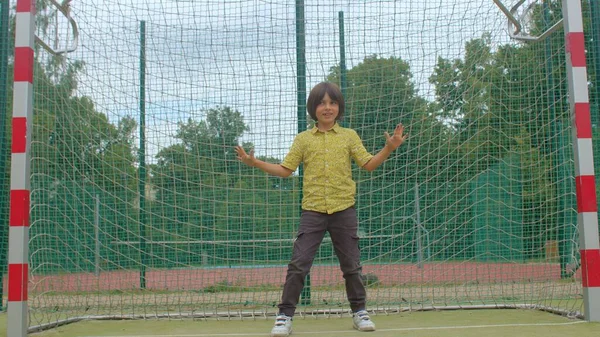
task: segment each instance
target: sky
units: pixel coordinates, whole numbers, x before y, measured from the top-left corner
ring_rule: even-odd
[[[87,65],[79,79],[78,94],[91,97],[99,111],[107,114],[113,124],[126,115],[138,120],[140,89],[140,20],[146,21],[146,88],[147,162],[154,162],[155,153],[177,141],[173,138],[178,123],[188,119],[201,120],[205,117],[204,109],[227,105],[241,112],[250,129],[242,138],[256,145],[256,154],[280,158],[286,153],[297,131],[296,66],[296,33],[294,0],[251,1],[195,0],[74,0],[72,4],[72,12],[80,31],[77,51],[68,54],[69,60],[83,60]],[[492,0],[409,0],[397,1],[365,0],[343,1],[339,0],[323,1],[305,0],[307,90],[327,77],[331,67],[340,63],[339,12],[344,12],[344,31],[347,69],[357,66],[365,57],[376,54],[382,57],[398,57],[409,63],[418,94],[430,100],[434,99],[433,89],[428,81],[438,57],[453,59],[462,58],[466,42],[489,32],[495,45],[509,43],[506,18]],[[59,18],[55,38],[61,46],[72,42],[66,20]]]

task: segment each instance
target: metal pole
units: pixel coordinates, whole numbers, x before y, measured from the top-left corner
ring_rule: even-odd
[[[570,106],[573,135],[573,147],[575,162],[575,177],[577,202],[578,224],[580,243],[581,264],[584,310],[586,320],[600,322],[600,242],[598,228],[598,211],[596,194],[591,125],[586,63],[585,41],[584,37],[581,4],[580,0],[562,0],[566,53],[566,71],[569,91],[568,95]]]
[[[145,47],[146,29],[145,21],[140,21],[140,95],[139,102],[140,116],[139,135],[140,139],[139,154],[139,164],[138,175],[139,183],[138,187],[139,199],[139,215],[140,237],[140,253],[141,257],[140,274],[140,288],[146,289],[146,269],[148,257],[146,251],[146,223],[145,200],[146,171],[145,156],[145,88],[146,62],[146,51]]]
[[[595,130],[600,127],[600,88],[598,84],[600,84],[600,3],[597,1],[590,1],[590,6],[592,30],[591,35],[594,42],[592,46],[593,53],[592,59],[594,63],[595,75],[593,79],[594,85],[592,86],[593,92],[591,103],[591,118],[592,126]],[[597,144],[598,140],[594,139],[593,141],[595,146]]]
[[[10,42],[9,35],[9,1],[1,1],[0,4],[0,152],[0,168],[5,168],[7,159],[10,154],[8,150],[7,142],[6,121],[8,113],[7,91],[8,83],[8,59]],[[3,295],[4,291],[3,286],[3,277],[6,271],[7,262],[8,226],[0,226],[0,303],[3,303]],[[0,223],[8,223],[8,201],[5,197],[9,195],[9,188],[6,170],[3,169],[0,173],[0,194],[4,199],[0,200]],[[0,311],[4,310],[3,306],[0,304]]]
[[[97,193],[95,196],[94,230],[95,230],[95,276],[99,276],[100,272],[100,238],[99,234],[100,218],[99,214],[100,208],[100,201],[99,196]]]
[[[555,101],[556,103],[553,74],[552,53],[552,39],[549,38],[544,41],[545,51],[545,64],[547,91],[546,92],[549,104],[549,112],[552,119],[551,128],[552,132],[550,144],[550,152],[553,157],[553,164],[556,170],[557,184],[555,188],[558,197],[557,214],[558,225],[557,240],[559,252],[559,261],[561,273],[561,278],[567,278],[571,276],[566,272],[567,259],[570,254],[567,248],[570,237],[567,233],[568,229],[567,227],[572,225],[566,218],[566,209],[569,204],[565,201],[568,197],[568,183],[568,177],[564,176],[566,172],[563,168],[566,163],[564,160],[564,151],[562,139],[563,135],[562,123],[556,120],[556,116]],[[544,29],[548,28],[550,24],[548,1],[544,1],[542,5],[543,7],[543,19]]]
[[[306,66],[305,43],[305,23],[304,0],[296,0],[296,29],[297,75],[297,131],[299,133],[305,130],[307,126],[306,115]],[[311,300],[311,287],[310,272],[306,277],[305,284],[301,296],[301,304],[306,305],[310,304]],[[299,168],[299,174],[300,204],[303,197],[302,187],[303,171],[303,164]]]
[[[340,88],[343,96],[346,97],[347,79],[346,56],[345,50],[344,19],[344,12],[340,10],[339,15],[339,33],[340,55]]]
[[[422,235],[422,230],[420,218],[420,211],[419,196],[418,183],[415,183],[415,211],[417,230],[417,264],[418,268],[423,268]]]
[[[27,335],[29,322],[28,293],[27,289],[29,281],[29,241],[30,211],[30,189],[31,127],[33,123],[33,84],[34,80],[35,18],[36,13],[35,0],[18,0],[16,8],[14,64],[13,103],[12,121],[10,191],[10,207],[8,224],[9,228],[8,271],[7,326],[7,337],[23,337]]]

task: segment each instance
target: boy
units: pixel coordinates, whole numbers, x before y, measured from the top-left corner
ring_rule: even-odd
[[[296,136],[289,152],[281,164],[273,164],[256,159],[252,151],[248,154],[239,145],[235,148],[239,160],[250,166],[258,168],[270,174],[281,177],[289,177],[303,161],[304,172],[302,210],[299,229],[294,243],[292,256],[288,268],[278,315],[271,333],[272,337],[288,337],[292,330],[292,319],[304,284],[304,280],[312,265],[314,257],[321,243],[326,231],[329,232],[345,281],[347,295],[353,315],[353,327],[360,331],[375,331],[375,325],[370,319],[366,310],[366,293],[361,276],[360,254],[357,235],[358,225],[355,206],[356,185],[352,178],[351,169],[351,158],[361,167],[371,172],[385,161],[393,151],[405,141],[407,135],[403,135],[404,127],[400,124],[396,127],[392,136],[385,132],[386,144],[383,149],[374,156],[367,152],[359,136],[354,130],[342,127],[336,122],[343,116],[345,105],[340,89],[333,83],[321,82],[312,89],[307,100],[307,111],[316,124],[312,129],[302,132]]]

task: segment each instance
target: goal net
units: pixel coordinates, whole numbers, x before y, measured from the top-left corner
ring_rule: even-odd
[[[263,316],[275,313],[298,225],[302,195],[300,170],[284,180],[238,163],[232,147],[239,143],[265,161],[278,163],[284,158],[296,133],[313,127],[304,106],[308,90],[323,80],[340,84],[346,97],[346,114],[340,125],[355,129],[370,152],[375,153],[385,144],[384,132],[402,123],[410,137],[378,170],[369,173],[354,166],[364,282],[368,285],[368,308],[378,312],[465,307],[537,307],[577,316],[582,312],[572,145],[564,54],[564,37],[557,33],[538,43],[522,43],[508,38],[506,18],[491,0],[438,2],[414,1],[279,1],[75,0],[70,5],[70,14],[79,27],[77,50],[56,57],[42,49],[36,51],[32,148],[29,306],[31,327],[82,317],[166,316]],[[326,236],[316,257],[297,313],[306,315],[348,312],[343,281],[330,239]],[[70,46],[69,23],[51,8],[39,5],[37,36],[51,46]],[[550,1],[547,7],[533,6],[528,19],[528,32],[541,32],[561,18],[560,2]]]

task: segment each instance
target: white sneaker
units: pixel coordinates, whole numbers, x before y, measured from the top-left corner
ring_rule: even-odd
[[[371,320],[366,310],[361,310],[353,314],[353,325],[354,329],[356,329],[360,331],[374,331],[376,330],[375,325]]]
[[[276,318],[276,320],[271,332],[271,337],[285,337],[289,336],[292,332],[292,317],[288,316],[284,314],[279,314]]]

